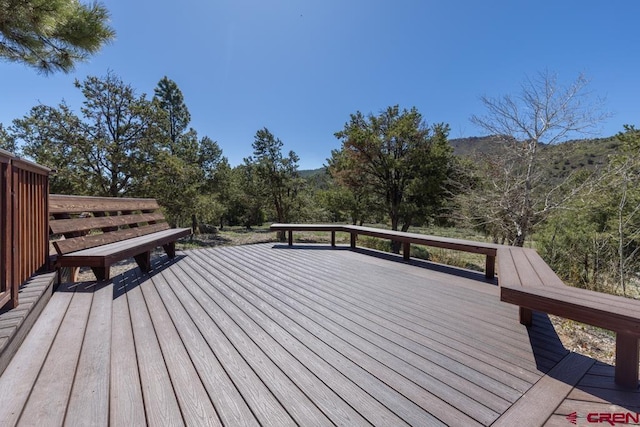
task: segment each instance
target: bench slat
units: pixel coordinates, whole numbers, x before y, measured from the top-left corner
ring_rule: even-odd
[[[532,266],[540,280],[543,286],[551,286],[562,287],[566,286],[565,284],[556,274],[551,268],[534,249],[526,248],[521,248],[527,260]]]
[[[186,228],[164,230],[150,234],[136,237],[126,240],[112,243],[70,253],[60,257],[59,262],[61,266],[68,266],[79,265],[91,267],[101,267],[108,266],[114,262],[121,260],[166,244],[191,234],[191,229]]]
[[[100,229],[108,227],[114,227],[159,221],[164,221],[164,216],[159,212],[154,213],[125,215],[84,218],[61,219],[50,221],[50,230],[52,234],[63,234],[78,231],[88,231],[94,229]]]
[[[63,255],[80,250],[116,242],[152,233],[163,230],[169,229],[169,225],[165,222],[161,223],[153,224],[146,226],[119,230],[105,233],[78,237],[74,238],[55,241],[53,244],[59,255]]]
[[[151,211],[159,209],[160,207],[155,199],[118,198],[63,195],[53,194],[49,196],[49,210],[50,214],[93,212],[128,211]]]

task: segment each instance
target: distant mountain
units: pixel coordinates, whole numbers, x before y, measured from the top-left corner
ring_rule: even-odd
[[[461,156],[469,156],[499,153],[502,149],[504,142],[503,138],[496,136],[487,136],[483,137],[472,137],[452,139],[449,140],[450,145],[454,148],[454,154]]]
[[[307,170],[299,170],[300,177],[305,178],[310,178],[318,175],[322,175],[326,173],[327,169],[326,167],[320,167],[322,168]]]
[[[547,175],[552,183],[566,177],[573,171],[585,168],[592,169],[606,165],[611,155],[618,153],[620,142],[614,136],[606,138],[571,140],[557,145],[542,145],[541,154],[545,159],[542,163],[547,170]],[[504,150],[505,138],[497,136],[485,136],[483,137],[476,137],[458,138],[449,140],[455,155],[473,158],[477,156],[483,157],[499,156],[502,150]],[[325,188],[328,184],[328,176],[326,167],[316,169],[299,171],[300,175],[317,188]]]
[[[546,159],[543,163],[548,170],[549,175],[553,180],[565,177],[575,170],[583,168],[592,169],[606,165],[611,155],[618,153],[620,144],[616,136],[605,138],[572,140],[553,145],[542,145],[540,154]],[[454,154],[465,157],[488,156],[499,156],[504,146],[505,140],[497,136],[489,136],[485,137],[474,137],[451,139],[450,143],[454,149]]]

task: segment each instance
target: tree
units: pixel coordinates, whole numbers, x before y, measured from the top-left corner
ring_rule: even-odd
[[[176,154],[176,146],[185,132],[190,122],[190,114],[184,100],[183,94],[175,82],[164,76],[158,83],[157,87],[154,90],[154,97],[159,100],[159,105],[167,113],[166,128],[166,132],[170,143],[170,147],[171,154]]]
[[[637,256],[640,250],[640,138],[640,131],[633,126],[625,125],[625,132],[620,133],[618,137],[622,142],[622,153],[612,161],[616,178],[607,180],[611,187],[609,194],[616,195],[615,225],[617,245],[617,270],[618,284],[625,296],[627,292],[627,283],[631,281],[631,278],[636,277],[640,266],[640,262]]]
[[[601,112],[601,104],[589,101],[588,82],[582,74],[570,85],[562,87],[553,73],[545,72],[525,80],[517,96],[506,95],[498,98],[482,96],[481,100],[487,110],[486,116],[472,116],[471,121],[491,134],[502,137],[507,153],[499,159],[492,159],[496,163],[491,167],[496,176],[486,185],[489,190],[483,197],[484,202],[498,208],[498,212],[488,212],[492,216],[486,220],[501,223],[497,228],[504,228],[512,245],[522,246],[536,225],[545,219],[550,211],[562,205],[567,199],[566,194],[556,198],[561,192],[554,189],[555,194],[541,192],[537,185],[542,177],[539,171],[541,147],[545,144],[555,144],[565,141],[568,137],[593,131],[607,115]]]
[[[282,153],[283,142],[277,138],[266,128],[257,131],[252,145],[254,152],[252,157],[245,159],[245,163],[249,169],[249,174],[255,174],[263,184],[263,192],[270,201],[275,213],[275,217],[278,222],[284,223],[293,221],[296,215],[300,213],[302,200],[299,196],[304,184],[298,173],[298,156],[291,150],[285,158]],[[284,238],[284,233],[281,233],[281,238]]]
[[[85,142],[81,121],[63,101],[57,108],[40,104],[34,107],[21,119],[14,120],[9,132],[14,140],[23,141],[23,154],[56,171],[49,179],[50,191],[54,193],[67,194],[89,194],[87,183],[89,178],[78,159],[77,147]]]
[[[347,151],[339,150],[332,150],[331,156],[328,160],[328,170],[332,177],[337,187],[332,192],[327,200],[328,206],[333,213],[334,218],[339,217],[338,212],[335,210],[339,207],[346,212],[352,224],[358,224],[362,225],[365,221],[370,221],[380,210],[381,204],[378,199],[375,189],[371,180],[365,169],[354,163],[355,159],[354,156],[350,156]]]
[[[34,107],[28,116],[13,122],[12,131],[16,138],[23,141],[25,154],[30,156],[37,162],[58,170],[69,190],[77,194],[120,197],[127,195],[144,195],[147,189],[149,172],[156,160],[158,151],[157,141],[162,138],[159,127],[162,116],[156,106],[143,95],[138,96],[130,85],[126,84],[110,71],[105,77],[88,77],[82,82],[76,81],[75,86],[82,91],[85,99],[81,109],[82,119],[75,115],[64,102],[56,108],[42,105]]]
[[[115,33],[107,24],[109,17],[107,9],[98,2],[88,5],[82,4],[77,0],[0,0],[0,57],[9,61],[25,63],[46,74],[58,71],[69,72],[73,69],[76,62],[85,60],[114,38]]]
[[[0,149],[8,151],[12,153],[15,153],[17,149],[14,138],[10,135],[4,127],[2,123],[0,123]]]
[[[341,152],[335,152],[331,163],[341,165],[333,170],[338,180],[344,182],[353,181],[346,185],[355,190],[358,185],[366,186],[373,194],[377,195],[379,203],[386,209],[393,230],[407,231],[412,224],[421,223],[434,215],[444,199],[448,197],[445,184],[452,165],[452,149],[448,143],[447,137],[449,129],[447,124],[438,124],[428,127],[415,107],[410,110],[401,110],[398,105],[388,108],[377,116],[370,115],[366,117],[360,112],[351,115],[350,121],[346,123],[343,130],[336,133],[336,137],[342,140]],[[399,245],[394,245],[393,251],[399,252]]]
[[[84,120],[82,126],[84,137],[77,146],[80,161],[87,172],[92,193],[116,197],[120,197],[136,191],[135,184],[140,182],[140,177],[148,176],[158,150],[158,142],[161,138],[160,128],[162,117],[157,106],[146,98],[145,94],[138,96],[132,86],[125,83],[111,71],[104,77],[89,76],[82,83],[76,80],[75,86],[81,90],[85,98],[81,110]]]

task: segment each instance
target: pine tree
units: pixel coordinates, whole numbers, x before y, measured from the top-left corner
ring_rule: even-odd
[[[58,71],[71,72],[77,62],[85,60],[114,38],[115,33],[107,24],[110,14],[105,7],[99,3],[88,5],[81,4],[78,0],[0,0],[0,57],[8,61],[24,63],[35,68],[46,75]]]

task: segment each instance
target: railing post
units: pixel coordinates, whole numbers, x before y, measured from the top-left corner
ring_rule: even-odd
[[[409,261],[410,259],[410,242],[406,241],[404,242],[403,243],[403,258],[405,261]]]
[[[48,257],[48,180],[51,170],[31,162],[20,159],[5,151],[0,150],[0,221],[0,307],[7,306],[12,308],[18,305],[18,292],[20,285],[38,270],[47,265]]]

